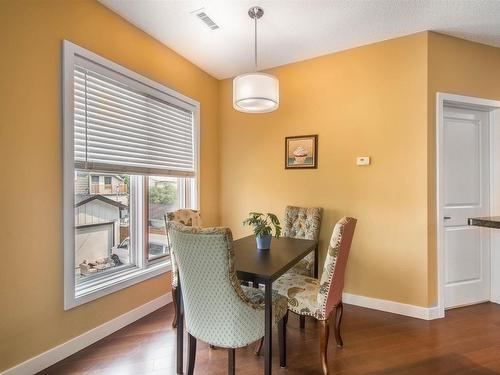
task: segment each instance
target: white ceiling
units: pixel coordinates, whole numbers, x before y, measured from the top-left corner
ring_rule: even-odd
[[[264,8],[265,13],[259,22],[259,69],[265,69],[375,42],[427,30],[431,30],[482,43],[500,47],[500,0],[250,0],[98,0],[103,4],[215,77],[221,79],[253,70],[253,22],[246,13],[251,6],[258,5]],[[205,11],[221,28],[214,32],[190,12],[203,7]]]

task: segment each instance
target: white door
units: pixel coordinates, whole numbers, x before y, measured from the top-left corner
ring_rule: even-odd
[[[451,308],[490,300],[490,242],[488,229],[468,226],[467,218],[472,217],[489,216],[490,211],[489,198],[489,135],[490,129],[488,112],[444,106],[443,149],[443,207],[445,282],[445,308]]]

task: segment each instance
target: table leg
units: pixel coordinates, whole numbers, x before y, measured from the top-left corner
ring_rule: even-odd
[[[176,308],[177,320],[177,330],[176,334],[177,342],[176,354],[177,374],[183,374],[183,348],[184,328],[184,324],[183,303],[180,282],[176,289],[177,295],[177,304]]]
[[[318,267],[319,251],[319,247],[317,244],[314,251],[314,277],[317,278],[318,278]]]
[[[259,284],[255,278],[252,280],[252,285],[253,287],[258,289],[259,288]]]
[[[265,358],[264,371],[265,375],[271,375],[272,369],[272,328],[273,324],[272,313],[272,282],[268,281],[265,285],[265,337],[264,344]]]

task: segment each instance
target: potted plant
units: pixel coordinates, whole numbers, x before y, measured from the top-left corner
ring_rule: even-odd
[[[250,212],[248,217],[243,221],[243,225],[248,225],[253,227],[253,231],[256,237],[257,248],[260,250],[265,250],[270,249],[273,227],[274,229],[275,237],[279,239],[281,232],[281,228],[279,220],[277,216],[271,213],[266,214],[254,212]]]

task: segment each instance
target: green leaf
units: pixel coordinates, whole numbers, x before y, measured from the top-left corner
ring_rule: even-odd
[[[281,235],[281,228],[278,224],[276,227],[275,225],[275,238],[277,238],[278,239]]]
[[[275,214],[269,213],[267,215],[270,219],[273,225],[277,226],[281,225],[280,224],[278,217]]]
[[[278,218],[275,214],[271,213],[264,214],[257,212],[250,212],[248,217],[243,221],[243,225],[248,225],[253,227],[253,231],[256,236],[262,236],[271,235],[274,227],[275,237],[279,238],[281,234],[281,228],[280,223]]]
[[[263,213],[251,212],[248,214],[255,217],[260,217],[264,215]]]

